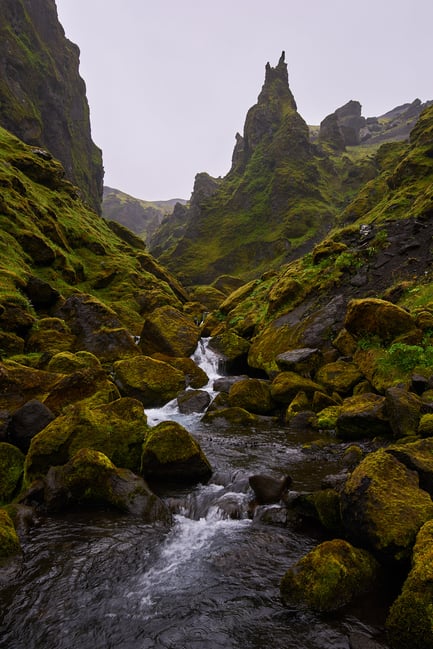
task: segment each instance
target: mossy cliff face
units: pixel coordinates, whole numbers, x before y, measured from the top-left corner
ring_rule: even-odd
[[[55,0],[3,0],[0,33],[0,124],[29,144],[43,147],[62,162],[68,178],[79,187],[85,200],[99,213],[101,209],[103,172],[101,151],[96,147],[91,138],[89,114],[85,84],[79,74],[79,48],[65,38],[64,30],[58,20]]]

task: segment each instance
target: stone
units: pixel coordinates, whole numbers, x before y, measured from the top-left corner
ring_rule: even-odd
[[[341,494],[341,512],[343,525],[349,539],[370,550],[384,562],[404,562],[410,557],[417,533],[424,523],[433,517],[433,503],[428,493],[420,488],[417,473],[409,469],[384,449],[380,449],[367,455],[350,475]]]
[[[274,408],[274,404],[271,395],[269,382],[259,379],[252,378],[235,382],[230,388],[229,393],[229,403],[230,407],[239,407],[255,414],[269,414]]]
[[[344,324],[345,328],[357,339],[374,336],[385,343],[389,343],[400,335],[408,333],[416,328],[416,323],[412,316],[402,308],[388,301],[374,298],[359,299],[351,300],[348,305]]]
[[[57,303],[61,296],[58,290],[52,287],[49,283],[34,276],[31,276],[27,281],[24,291],[36,309],[48,309],[52,307]]]
[[[196,348],[200,335],[200,329],[190,318],[186,316],[177,309],[168,305],[157,308],[148,315],[144,322],[140,337],[139,346],[143,354],[148,355],[155,353],[161,353],[176,357],[188,357],[192,355]]]
[[[302,391],[311,396],[317,391],[321,391],[323,386],[307,378],[301,376],[293,372],[285,371],[287,372],[282,372],[275,377],[271,384],[270,390],[272,398],[278,403],[289,404],[298,392]]]
[[[232,332],[228,331],[213,337],[209,342],[209,348],[219,353],[222,357],[222,364],[229,374],[238,371],[242,371],[243,365],[246,365],[246,360],[250,346],[250,343],[245,339]]]
[[[159,424],[150,430],[146,438],[143,450],[141,468],[142,475],[150,481],[192,484],[200,482],[206,483],[212,475],[212,469],[210,464],[198,443],[186,429],[176,422],[172,421],[166,421]]]
[[[334,391],[343,395],[349,395],[357,383],[361,381],[362,375],[355,363],[341,360],[323,365],[318,370],[316,374],[315,379],[330,391]]]
[[[397,459],[409,469],[414,471],[418,474],[420,488],[426,491],[433,497],[433,438],[418,440],[413,442],[390,446],[386,448],[387,452]]]
[[[280,478],[276,478],[270,475],[258,474],[249,477],[249,484],[254,493],[256,502],[260,505],[276,503],[280,501],[285,493],[290,487],[292,483],[292,478],[288,475]]]
[[[366,393],[346,398],[339,408],[339,413],[336,422],[336,432],[339,439],[349,441],[367,438],[373,438],[379,435],[390,435],[391,429],[386,412],[386,402],[384,397],[371,393]]]
[[[5,442],[0,442],[0,503],[6,503],[10,502],[20,487],[23,474],[25,455],[15,446]]]
[[[28,451],[32,438],[53,420],[55,416],[47,406],[36,399],[31,399],[13,413],[8,430],[10,441],[24,453]]]
[[[145,356],[138,356],[132,358],[118,361],[114,363],[113,367],[115,383],[122,395],[139,399],[145,407],[158,407],[163,405],[176,397],[178,393],[185,389],[185,378],[183,373],[167,363]]]
[[[156,353],[151,356],[156,360],[160,360],[172,366],[184,374],[186,387],[190,387],[196,389],[198,389],[206,385],[210,381],[205,371],[196,364],[193,359],[188,357],[182,358],[177,358],[169,356],[165,354]]]
[[[402,388],[396,387],[391,387],[386,390],[386,400],[385,405],[386,411],[394,436],[398,438],[417,434],[419,424],[421,415],[422,402],[418,396]]]
[[[334,611],[348,604],[362,593],[366,592],[374,587],[379,568],[378,563],[370,553],[363,549],[357,548],[346,541],[339,539],[323,542],[303,557],[291,568],[286,572],[281,581],[280,590],[284,604],[288,606],[295,604],[300,604],[315,611],[322,613]]]
[[[278,354],[275,359],[278,368],[283,371],[291,371],[311,377],[311,374],[317,370],[322,361],[322,355],[319,349],[315,348],[303,348],[289,351]]]
[[[203,390],[187,390],[180,393],[177,397],[177,401],[180,412],[184,414],[190,414],[194,412],[204,412],[210,404],[211,400],[209,393]]]
[[[170,521],[170,515],[167,507],[149,488],[143,478],[126,469],[118,469],[103,453],[90,449],[82,448],[63,466],[50,467],[45,480],[44,503],[49,512],[63,511],[70,506],[80,504],[109,505],[121,511],[138,517],[147,522],[164,521]]]
[[[7,561],[20,555],[21,555],[21,547],[17,533],[16,533],[14,525],[9,515],[5,509],[0,508],[0,567],[4,567]]]

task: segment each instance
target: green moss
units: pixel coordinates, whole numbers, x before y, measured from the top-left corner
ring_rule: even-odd
[[[9,515],[4,509],[0,509],[0,562],[20,554],[21,554],[21,548],[19,540],[12,521]]]
[[[23,473],[25,456],[18,448],[10,444],[4,442],[0,442],[0,503],[6,503],[11,501],[19,488]]]
[[[378,564],[372,556],[364,550],[353,547],[345,541],[336,539],[324,542],[310,552],[297,563],[293,568],[288,570],[281,581],[281,593],[283,600],[287,605],[300,604],[317,611],[322,612],[334,611],[348,603],[360,594],[372,588],[378,571]]]

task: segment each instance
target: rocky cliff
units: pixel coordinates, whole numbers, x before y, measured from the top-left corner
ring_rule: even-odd
[[[165,223],[150,243],[150,250],[188,283],[207,283],[225,271],[248,278],[272,267],[277,267],[289,259],[300,254],[306,245],[323,235],[333,219],[336,204],[340,200],[341,183],[331,162],[318,148],[310,143],[308,126],[297,111],[296,104],[289,86],[287,67],[283,53],[276,67],[266,65],[265,80],[256,105],[249,110],[245,122],[243,135],[237,135],[231,170],[224,179],[211,179],[206,173],[197,176],[189,210],[175,210],[177,232],[172,229],[172,221]]]
[[[79,74],[79,49],[65,37],[64,31],[58,20],[55,0],[1,0],[0,43],[0,125],[16,135],[30,145],[44,147],[63,164],[67,178],[79,187],[83,197],[96,211],[101,212],[103,168],[101,151],[92,141],[85,84]]]

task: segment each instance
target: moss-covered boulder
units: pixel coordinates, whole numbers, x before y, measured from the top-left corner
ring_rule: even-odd
[[[286,371],[277,375],[272,382],[270,388],[272,399],[278,403],[289,404],[298,392],[302,391],[311,397],[316,391],[320,391],[323,389],[321,385],[314,381],[293,372]]]
[[[151,355],[155,353],[161,353],[176,357],[187,357],[191,356],[197,345],[200,335],[200,330],[193,320],[175,308],[168,305],[156,309],[146,317],[141,333],[139,346],[144,355]]]
[[[21,554],[21,546],[13,523],[8,513],[4,509],[0,509],[0,566],[4,565],[9,559],[15,558]]]
[[[328,363],[319,368],[316,374],[316,380],[332,392],[336,392],[342,395],[349,395],[352,391],[354,387],[363,377],[357,365],[352,362],[338,360],[334,362]]]
[[[312,373],[315,372],[323,361],[322,355],[319,349],[305,348],[288,351],[278,354],[275,359],[278,368],[282,371],[290,371],[307,376],[311,376]]]
[[[0,410],[14,411],[32,398],[36,398],[42,400],[59,382],[59,376],[54,373],[36,369],[9,360],[3,363],[0,362]]]
[[[167,363],[145,356],[138,356],[114,363],[114,380],[122,395],[129,396],[140,400],[145,407],[156,407],[161,406],[176,397],[177,394],[185,388],[185,378],[183,373]]]
[[[16,410],[12,415],[8,430],[9,440],[24,453],[27,453],[32,438],[51,422],[55,417],[51,410],[47,406],[36,399],[32,399]]]
[[[163,361],[163,362],[167,363],[183,373],[185,378],[185,386],[198,389],[204,386],[208,383],[209,379],[205,371],[196,364],[191,357],[179,358],[171,357],[165,354],[153,354],[152,358]]]
[[[341,412],[342,407],[339,405],[333,405],[325,408],[318,412],[316,418],[316,426],[318,429],[329,430],[335,430],[336,428],[338,418]]]
[[[433,414],[428,414],[428,413],[421,416],[418,427],[418,435],[424,438],[433,437]]]
[[[212,409],[213,403],[210,409],[205,414],[202,419],[203,422],[210,423],[217,421],[219,426],[251,426],[260,423],[260,416],[252,413],[240,407],[224,407],[224,403],[220,404],[222,408]]]
[[[268,414],[274,409],[274,403],[271,397],[269,382],[259,379],[245,379],[236,382],[231,387],[229,393],[229,403],[231,407],[239,407],[256,414]]]
[[[75,353],[68,351],[64,351],[56,354],[51,358],[47,366],[47,370],[51,372],[55,372],[63,374],[69,374],[85,368],[102,369],[102,366],[98,358],[92,353],[85,351],[79,351]]]
[[[341,494],[341,509],[343,526],[348,536],[364,547],[369,549],[386,561],[405,561],[410,556],[416,535],[423,524],[433,516],[433,503],[428,493],[420,488],[417,473],[409,469],[389,453],[381,449],[366,456],[354,470],[347,481]]]
[[[284,603],[289,606],[298,605],[312,609],[319,612],[327,612],[336,610],[346,605],[359,595],[373,588],[378,572],[378,565],[375,559],[367,551],[355,547],[343,540],[335,539],[320,544],[297,562],[293,567],[288,570],[282,579],[280,587],[281,595]]]
[[[386,392],[386,411],[394,436],[398,438],[417,434],[419,423],[421,416],[422,401],[418,396],[402,388],[396,387],[391,387]]]
[[[168,508],[163,503],[149,488],[143,479],[127,469],[119,469],[103,453],[90,449],[82,448],[63,466],[51,467],[45,479],[44,500],[45,505],[49,511],[61,511],[72,505],[83,504],[108,504],[123,512],[138,516],[146,521],[151,522],[170,519]]]
[[[231,331],[227,331],[217,335],[212,338],[209,343],[209,347],[220,354],[228,370],[237,371],[241,365],[246,363],[250,342]]]
[[[414,442],[398,444],[387,447],[385,450],[396,458],[409,469],[416,471],[419,478],[419,484],[422,489],[426,491],[433,497],[433,438],[415,440]]]
[[[16,493],[20,486],[23,474],[25,456],[17,447],[5,442],[0,442],[0,503],[6,503],[10,502]]]
[[[26,351],[30,353],[45,352],[49,354],[56,354],[63,351],[69,351],[74,348],[76,341],[76,337],[69,330],[68,326],[60,327],[57,324],[62,321],[56,318],[46,318],[38,321],[32,331],[26,342]]]
[[[388,301],[375,298],[353,299],[348,303],[344,325],[345,329],[357,339],[374,336],[387,344],[399,336],[417,328],[414,318],[404,309]]]
[[[413,551],[412,558],[412,567],[402,589],[401,593],[391,607],[386,623],[389,639],[393,649],[406,649],[410,647],[414,649],[433,649],[433,521],[428,521],[419,531]]]
[[[198,443],[188,431],[175,421],[165,421],[152,428],[147,436],[143,449],[141,471],[145,478],[152,481],[159,481],[192,484],[200,482],[206,482],[212,474],[212,469],[206,457]]]
[[[332,488],[328,488],[309,493],[301,494],[292,501],[291,506],[301,517],[312,519],[317,521],[329,532],[333,534],[342,534],[342,528],[340,508],[340,497],[338,492]]]
[[[50,467],[66,464],[81,448],[89,448],[104,453],[117,466],[139,472],[143,442],[148,431],[147,421],[141,402],[131,398],[122,398],[108,404],[93,408],[76,406],[70,408],[66,414],[58,417],[33,438],[25,462],[25,484],[28,485],[34,480],[45,476]]]
[[[348,441],[366,438],[372,438],[383,435],[390,435],[391,429],[387,416],[385,405],[385,398],[379,395],[372,393],[365,393],[346,398],[339,408],[339,413],[336,422],[336,429],[337,435],[340,439]]]
[[[289,423],[291,419],[300,413],[305,411],[310,410],[310,400],[307,395],[304,391],[299,391],[296,395],[292,400],[286,410],[284,417],[285,422]]]
[[[58,381],[43,399],[44,405],[57,415],[61,414],[65,408],[72,404],[80,402],[97,404],[108,403],[117,399],[120,397],[119,391],[112,381],[108,378],[104,370],[100,367],[84,367],[70,374],[64,375],[58,375]]]

